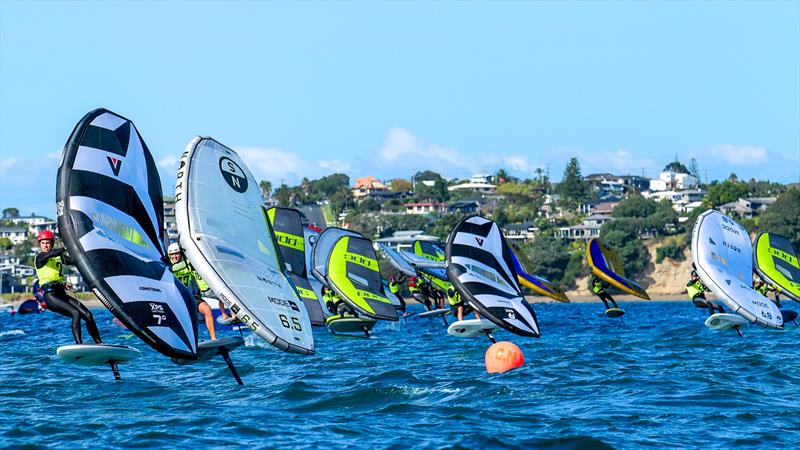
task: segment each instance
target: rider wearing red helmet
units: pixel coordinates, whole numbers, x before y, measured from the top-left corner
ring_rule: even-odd
[[[45,303],[48,309],[72,320],[71,329],[76,343],[82,344],[80,320],[85,320],[87,330],[96,343],[101,343],[100,334],[91,312],[87,307],[77,300],[67,295],[65,288],[65,279],[63,275],[63,264],[73,265],[74,263],[64,248],[53,249],[55,236],[51,230],[44,230],[38,234],[37,238],[41,252],[35,256],[35,267],[41,288],[44,292]]]

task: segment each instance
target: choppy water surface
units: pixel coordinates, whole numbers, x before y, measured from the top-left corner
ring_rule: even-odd
[[[55,355],[56,346],[71,343],[68,320],[50,313],[32,316],[0,314],[0,445],[14,447],[162,447],[405,448],[409,447],[506,448],[575,448],[663,446],[675,447],[794,446],[800,441],[800,382],[797,359],[800,329],[790,325],[784,333],[750,326],[742,339],[734,332],[714,332],[703,327],[704,313],[687,303],[622,303],[628,313],[623,321],[604,318],[600,304],[536,305],[543,336],[538,341],[498,331],[496,338],[515,341],[525,351],[525,367],[502,375],[487,375],[482,364],[488,339],[460,339],[447,336],[440,320],[419,319],[376,326],[374,339],[335,337],[322,328],[316,331],[317,356],[305,357],[281,353],[252,338],[232,355],[247,385],[238,388],[220,358],[190,367],[176,366],[115,326],[106,310],[95,312],[106,342],[134,345],[143,351],[143,357],[121,367],[125,382],[115,384],[110,370],[64,364]]]

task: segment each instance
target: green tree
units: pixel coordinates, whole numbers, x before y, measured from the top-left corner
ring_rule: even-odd
[[[19,211],[17,208],[13,207],[9,207],[2,210],[2,217],[7,219],[10,218],[15,218],[19,217]]]
[[[564,282],[564,276],[570,261],[570,251],[569,246],[562,241],[551,236],[542,234],[536,237],[532,243],[520,246],[520,250],[524,252],[531,265],[525,268],[531,273],[542,276],[556,283],[570,284]]]
[[[536,193],[533,187],[527,183],[511,182],[507,182],[498,186],[496,192],[503,195],[512,203],[528,203],[536,197]]]
[[[0,250],[8,250],[12,248],[13,244],[9,238],[3,237],[4,238],[0,238]]]
[[[588,197],[588,191],[585,183],[582,179],[580,165],[577,158],[572,157],[565,168],[562,181],[557,186],[556,191],[561,197],[561,202],[563,206],[569,209],[574,209],[584,200]]]
[[[686,166],[679,162],[676,157],[675,161],[669,163],[665,166],[663,171],[671,171],[677,173],[686,173],[686,174],[690,173]]]
[[[639,235],[643,225],[643,219],[639,218],[624,218],[606,222],[602,227],[600,231],[600,237],[617,252],[620,256],[626,276],[634,278],[645,270],[649,263],[650,256]]]
[[[800,190],[796,189],[791,189],[778,196],[775,202],[761,215],[760,226],[762,230],[784,236],[791,242],[796,251],[800,251]]]
[[[415,184],[414,185],[414,198],[419,201],[429,200],[434,201],[446,201],[448,198],[447,183],[437,172],[427,171],[419,172],[414,175]],[[423,182],[433,182],[433,184],[429,185]]]
[[[286,207],[291,206],[292,189],[288,185],[283,184],[275,190],[274,197],[278,202],[280,206],[284,206]]]
[[[267,198],[271,195],[272,187],[271,182],[270,182],[266,180],[260,180],[259,185],[261,192],[262,197]]]
[[[716,180],[711,183],[708,188],[708,193],[705,200],[709,207],[718,207],[724,204],[735,201],[739,198],[748,197],[748,187],[746,183],[740,182],[735,178],[735,174],[732,174],[732,177],[720,183]]]
[[[393,192],[409,192],[413,190],[413,186],[408,180],[400,178],[396,178],[391,181],[390,186],[390,190]]]
[[[456,224],[463,216],[462,214],[445,214],[436,221],[432,223],[427,232],[432,235],[439,237],[443,241],[445,241],[449,234],[454,228]]]
[[[701,180],[699,169],[696,159],[692,157],[689,164],[688,169],[688,173],[699,180]]]

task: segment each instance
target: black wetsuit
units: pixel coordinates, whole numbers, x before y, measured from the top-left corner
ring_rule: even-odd
[[[51,282],[42,286],[44,294],[45,303],[48,309],[72,320],[71,328],[75,343],[82,344],[82,332],[80,322],[81,318],[85,321],[87,330],[96,343],[102,343],[100,334],[91,312],[87,307],[77,300],[67,295],[64,284],[60,282]],[[37,269],[43,268],[50,258],[61,256],[62,264],[73,265],[75,264],[66,253],[64,247],[46,252],[41,252],[36,255],[35,260],[35,265]]]
[[[612,303],[614,308],[618,307],[613,297],[609,294],[607,290],[610,286],[607,282],[601,280],[597,277],[593,277],[591,282],[593,291],[603,302],[606,308],[609,309],[608,302],[609,301]]]

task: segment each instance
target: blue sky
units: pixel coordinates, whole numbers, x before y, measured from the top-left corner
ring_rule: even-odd
[[[75,123],[89,110],[102,106],[132,119],[160,164],[165,193],[172,192],[177,158],[188,141],[197,134],[209,135],[238,150],[257,177],[290,184],[342,170],[353,176],[408,177],[417,170],[433,169],[448,177],[462,177],[503,167],[518,176],[531,176],[536,167],[546,167],[557,181],[569,156],[578,156],[585,174],[602,171],[653,176],[676,155],[685,163],[693,156],[710,179],[737,175],[783,182],[800,182],[800,2],[532,2],[492,3],[404,2],[289,3],[243,2],[1,2],[0,7],[0,206],[52,215],[58,155]]]

